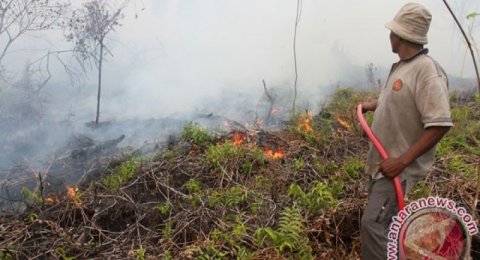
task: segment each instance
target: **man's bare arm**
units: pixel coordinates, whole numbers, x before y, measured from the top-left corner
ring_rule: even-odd
[[[450,127],[448,126],[433,126],[426,129],[426,130],[420,137],[415,144],[410,147],[404,154],[397,158],[390,158],[384,161],[380,165],[380,170],[385,177],[393,178],[402,173],[404,169],[412,163],[419,157],[431,149],[434,145],[438,143],[445,134],[449,131]]]

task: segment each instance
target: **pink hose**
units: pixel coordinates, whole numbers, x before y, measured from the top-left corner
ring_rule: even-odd
[[[379,141],[374,134],[368,125],[368,124],[363,116],[362,107],[361,103],[357,107],[357,115],[361,125],[363,129],[383,159],[385,160],[389,158],[389,156],[387,152]],[[404,208],[404,201],[403,190],[398,176],[397,176],[393,178],[393,183],[396,194],[397,200],[398,209],[401,210]]]

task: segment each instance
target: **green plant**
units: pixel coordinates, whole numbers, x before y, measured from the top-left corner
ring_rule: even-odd
[[[235,222],[232,227],[232,231],[231,233],[233,238],[237,241],[243,241],[243,237],[247,232],[247,228],[246,224],[242,221],[242,215],[236,215],[235,218]]]
[[[196,259],[203,260],[210,260],[223,259],[227,259],[228,252],[224,252],[218,249],[214,246],[207,246],[206,248],[202,247],[197,248],[196,253],[197,251],[198,255],[196,258]]]
[[[172,228],[173,230],[172,224],[170,220],[168,220],[164,225],[164,226],[161,232],[162,234],[162,238],[166,240],[169,240],[171,238],[172,232]]]
[[[0,259],[3,260],[9,260],[13,259],[12,254],[8,251],[4,251],[4,249],[0,250]]]
[[[121,164],[119,167],[115,168],[111,174],[105,177],[103,181],[106,187],[115,191],[119,189],[123,183],[127,181],[135,175],[137,168],[139,163],[137,158],[131,158],[131,159]]]
[[[299,208],[295,206],[285,208],[282,212],[279,219],[278,229],[276,230],[269,227],[261,228],[257,229],[254,234],[254,237],[258,246],[262,247],[266,242],[270,242],[274,247],[277,253],[280,254],[285,252],[289,252],[293,253],[302,259],[313,259],[312,252],[308,239],[303,235],[304,229],[304,220]]]
[[[75,259],[75,257],[67,256],[67,255],[64,248],[62,247],[60,247],[55,249],[55,253],[59,256],[60,259],[65,260],[71,260]]]
[[[333,198],[337,199],[343,192],[344,187],[344,183],[343,180],[332,180],[330,184],[330,190],[333,197]]]
[[[216,145],[210,145],[207,150],[206,156],[206,160],[210,163],[215,166],[222,166],[226,164],[230,159],[237,158],[244,156],[245,151],[240,147],[235,145],[230,141],[226,141],[225,143]]]
[[[25,201],[25,202],[36,205],[41,205],[43,202],[43,200],[39,192],[34,192],[27,188],[28,187],[24,187],[21,189],[21,193]]]
[[[255,146],[256,147],[252,148],[249,152],[249,155],[251,158],[253,162],[257,162],[259,164],[263,166],[265,164],[266,160],[265,153],[259,148]]]
[[[461,173],[465,174],[469,177],[473,177],[475,175],[476,171],[476,170],[475,166],[469,164],[464,160],[462,156],[456,155],[458,156],[454,156],[448,160],[447,165],[447,169],[455,173]]]
[[[237,215],[235,218],[235,222],[227,225],[231,228],[231,231],[223,230],[216,228],[209,234],[209,240],[207,240],[207,250],[203,250],[204,256],[208,255],[212,257],[211,253],[214,253],[216,255],[225,253],[218,249],[220,248],[230,248],[232,253],[235,254],[234,251],[237,251],[237,259],[247,259],[244,257],[248,256],[248,251],[245,251],[245,247],[242,251],[239,244],[244,242],[244,236],[247,232],[247,227],[242,221],[241,215]],[[238,248],[240,250],[234,250]]]
[[[251,174],[258,166],[261,167],[265,166],[266,158],[265,154],[262,150],[255,146],[256,147],[249,148],[251,147],[243,147],[240,149],[244,149],[243,152],[238,153],[239,159],[244,160],[241,164],[241,169],[243,173],[247,174]]]
[[[342,171],[353,180],[356,180],[360,178],[360,172],[365,166],[363,162],[357,158],[353,157],[349,157],[343,164],[342,167]]]
[[[201,192],[202,189],[201,184],[198,180],[192,179],[190,179],[184,186],[188,192],[192,194]]]
[[[26,219],[24,219],[26,223],[32,223],[37,220],[38,220],[38,215],[35,213],[32,212],[28,214],[25,218]]]
[[[253,201],[249,202],[249,208],[250,212],[255,213],[256,213],[264,209],[265,203],[265,202],[261,196],[262,195],[258,192],[254,190],[253,191],[249,191],[249,192],[248,196],[253,198]]]
[[[172,260],[173,258],[169,250],[167,250],[163,252],[162,257],[163,260]]]
[[[164,159],[172,163],[173,163],[174,160],[180,156],[180,152],[178,147],[172,147],[174,148],[167,149],[163,154],[163,159]]]
[[[460,129],[465,129],[469,122],[469,112],[468,107],[459,107],[451,109],[451,116],[456,125],[453,130],[454,131],[463,131]]]
[[[303,158],[294,158],[292,161],[292,169],[296,171],[298,171],[304,168],[305,164],[305,162]]]
[[[447,156],[453,152],[454,151],[453,138],[448,134],[438,142],[436,146],[436,157],[440,157],[439,158]]]
[[[246,161],[242,164],[242,168],[243,172],[247,173],[247,174],[251,173],[254,168],[254,163],[251,161]]]
[[[188,191],[189,195],[189,199],[190,204],[196,207],[200,206],[202,203],[201,197],[201,193],[202,189],[201,184],[198,180],[192,179],[190,179],[184,186],[187,191]]]
[[[185,125],[182,131],[181,135],[183,140],[190,142],[196,145],[201,147],[205,147],[212,143],[213,138],[210,135],[207,130],[203,128],[197,123],[190,122]]]
[[[133,250],[134,254],[137,256],[137,260],[145,260],[146,258],[146,249],[142,248],[138,248],[138,249]]]
[[[171,208],[171,206],[170,201],[167,201],[163,203],[160,203],[154,207],[155,209],[159,211],[159,213],[163,216],[168,216],[170,212]]]
[[[343,87],[337,89],[333,94],[328,103],[326,110],[333,114],[342,115],[348,114],[354,111],[355,105],[361,101],[362,97],[357,90],[351,88],[347,88]]]
[[[308,114],[301,114],[293,115],[289,120],[289,131],[293,133],[302,137],[310,145],[314,147],[322,147],[325,143],[325,138],[328,134],[330,130],[330,120],[323,120],[319,122],[314,119],[311,114],[307,113]]]
[[[225,243],[232,244],[232,242],[230,234],[225,231],[215,228],[210,234],[210,239],[214,242]]]
[[[255,177],[254,188],[257,190],[270,191],[272,187],[272,181],[268,178],[267,178],[263,175],[256,175]]]
[[[234,207],[244,203],[247,202],[248,197],[248,193],[247,189],[241,186],[235,186],[228,189],[221,193],[216,191],[211,192],[210,196],[209,197],[209,204],[210,206],[214,206],[218,204],[221,204],[226,207]]]
[[[332,191],[332,187],[335,187],[335,192],[340,193],[338,186],[330,186],[324,182],[315,181],[311,185],[310,191],[304,192],[300,186],[294,183],[291,184],[288,191],[288,195],[294,198],[299,200],[300,205],[306,209],[312,212],[316,212],[322,209],[331,207],[336,205],[337,201],[334,196]]]
[[[430,189],[426,183],[425,181],[421,181],[417,183],[416,183],[411,192],[411,197],[414,201],[415,200],[422,198],[427,198],[430,194]]]
[[[239,260],[249,260],[253,259],[252,253],[246,248],[244,247],[239,247],[237,251],[236,259]]]

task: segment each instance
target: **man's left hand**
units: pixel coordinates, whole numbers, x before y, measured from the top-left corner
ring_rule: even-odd
[[[403,171],[408,165],[405,163],[399,158],[389,158],[384,161],[380,163],[380,170],[384,176],[389,178],[393,178],[397,176],[403,172]]]

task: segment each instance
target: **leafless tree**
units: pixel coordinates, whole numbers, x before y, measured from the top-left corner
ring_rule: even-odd
[[[297,94],[298,71],[297,62],[296,42],[297,36],[297,28],[300,21],[300,19],[302,11],[302,0],[297,0],[297,4],[296,15],[294,31],[293,44],[294,65],[295,78],[294,85],[294,95],[292,109],[292,114],[295,115],[295,111]]]
[[[62,1],[62,3],[46,0],[0,0],[0,65],[3,65],[2,62],[12,46],[12,44],[28,33],[41,31],[51,29],[57,26],[60,26],[60,19],[69,5],[69,1]]]
[[[108,54],[112,55],[106,44],[107,36],[114,31],[116,27],[120,26],[119,22],[123,17],[122,11],[129,2],[126,0],[116,8],[109,3],[113,1],[101,0],[92,0],[83,4],[82,8],[74,11],[68,25],[67,40],[75,43],[75,51],[78,60],[84,70],[86,66],[93,65],[97,68],[98,75],[97,86],[98,84],[97,103],[97,108],[95,124],[98,125],[100,112],[100,102],[102,83],[102,69],[105,56]]]

